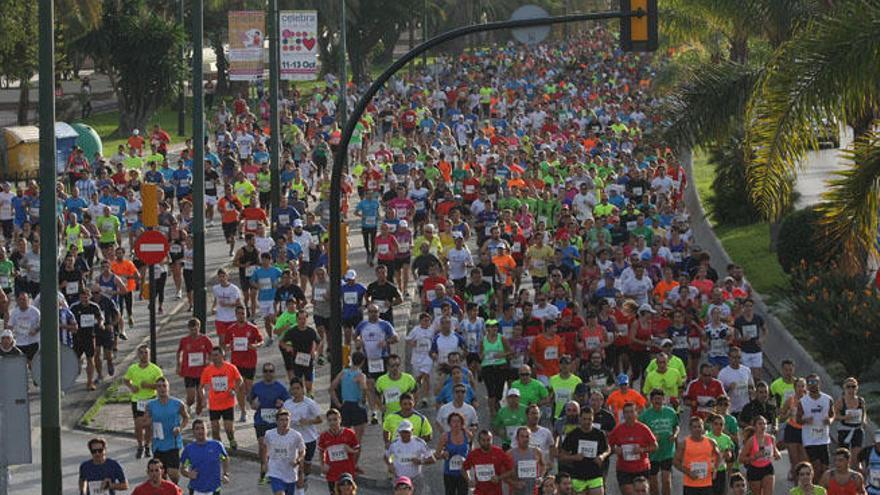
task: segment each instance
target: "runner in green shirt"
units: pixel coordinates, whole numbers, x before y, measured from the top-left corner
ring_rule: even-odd
[[[543,405],[542,403],[547,402],[549,394],[545,385],[532,377],[531,367],[527,366],[521,366],[519,373],[520,379],[513,382],[509,388],[516,389],[520,392],[522,401],[526,405],[534,404]]]
[[[156,387],[156,381],[164,375],[162,369],[150,361],[150,350],[148,345],[142,343],[137,349],[138,361],[130,365],[124,376],[123,382],[129,389],[131,393],[131,405],[134,421],[134,430],[138,446],[136,458],[141,458],[143,454],[150,458],[150,443],[151,439],[148,434],[150,425],[149,419],[146,415],[146,407],[148,402],[157,396]]]
[[[417,386],[415,379],[409,374],[401,371],[401,360],[399,356],[395,355],[390,355],[387,360],[388,371],[377,379],[375,386],[378,394],[382,397],[385,407],[385,415],[397,412],[401,409],[400,402],[400,397],[405,393],[415,393]]]
[[[726,486],[727,480],[727,464],[734,460],[734,451],[736,446],[731,437],[723,431],[724,425],[724,418],[716,414],[709,414],[707,420],[709,427],[705,435],[715,441],[721,454],[721,461],[716,468],[716,477],[713,481],[713,487],[722,487]],[[715,493],[722,493],[719,490]]]
[[[580,377],[571,373],[571,358],[567,356],[562,356],[559,360],[560,373],[552,376],[549,380],[550,386],[553,392],[555,405],[554,412],[554,419],[560,416],[566,403],[570,402],[574,397],[574,391],[578,384],[583,383]]]
[[[679,419],[677,413],[670,407],[663,405],[666,399],[665,394],[662,389],[655,389],[650,392],[651,407],[644,410],[639,416],[639,421],[648,426],[657,438],[658,446],[656,450],[650,453],[652,485],[663,487],[662,493],[672,493],[672,465],[675,452],[676,439],[679,431]],[[657,477],[659,473],[660,477],[659,484]]]
[[[519,402],[521,395],[519,390],[514,388],[510,388],[507,394],[506,405],[500,408],[497,414],[493,417],[491,425],[493,429],[502,439],[504,447],[510,446],[512,438],[515,438],[516,429],[527,424],[527,407]]]
[[[118,231],[121,223],[117,217],[111,214],[110,207],[105,205],[103,209],[103,215],[98,217],[95,221],[95,224],[100,233],[100,237],[99,240],[103,248],[117,243]]]

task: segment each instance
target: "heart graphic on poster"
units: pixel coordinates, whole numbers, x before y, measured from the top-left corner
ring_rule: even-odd
[[[307,39],[303,39],[302,42],[306,49],[310,51],[313,49],[316,43],[316,39],[314,38],[309,38]]]

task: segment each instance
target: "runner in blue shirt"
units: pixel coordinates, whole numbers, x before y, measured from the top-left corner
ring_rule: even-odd
[[[265,328],[271,344],[272,338],[272,327],[275,321],[275,314],[274,307],[276,288],[282,275],[282,271],[271,265],[272,259],[270,253],[263,253],[260,257],[260,266],[255,269],[251,277],[251,285],[258,288],[257,301],[260,315],[264,320]]]
[[[192,176],[191,171],[186,168],[184,161],[180,161],[178,164],[178,169],[173,172],[172,177],[172,183],[174,184],[176,196],[178,201],[189,195],[191,192]]]
[[[182,401],[169,395],[169,383],[165,377],[160,377],[155,384],[158,397],[147,403],[146,414],[148,421],[152,426],[152,437],[153,453],[155,458],[161,460],[171,481],[176,484],[179,479],[180,451],[183,447],[181,431],[187,424],[189,420],[189,414],[185,405]]]
[[[222,443],[212,439],[207,439],[207,429],[203,420],[197,418],[193,423],[193,435],[195,441],[187,445],[183,450],[181,456],[181,474],[190,480],[188,486],[191,492],[215,493],[219,490],[223,482],[229,482],[229,461],[227,452]]]
[[[366,287],[356,281],[357,273],[353,270],[348,270],[344,277],[344,282],[341,290],[343,302],[342,309],[343,329],[349,332],[363,320],[362,308],[364,295],[366,294]]]
[[[79,493],[87,495],[103,494],[114,495],[119,491],[126,491],[129,487],[124,472],[120,464],[116,461],[107,457],[107,441],[99,436],[89,440],[87,445],[91,454],[91,459],[82,463],[79,469]]]
[[[367,253],[367,260],[369,265],[373,266],[373,259],[376,251],[375,240],[377,232],[380,203],[376,198],[378,193],[370,192],[367,197],[359,202],[355,209],[355,215],[361,217],[361,230],[364,243],[364,247]]]
[[[264,363],[262,370],[262,376],[263,380],[254,384],[247,398],[251,406],[256,412],[254,419],[254,427],[259,444],[259,451],[261,459],[265,447],[264,438],[267,431],[277,427],[275,418],[277,411],[290,396],[288,391],[284,384],[275,379],[275,366],[271,363]],[[261,464],[259,484],[265,484],[267,467],[265,464]]]

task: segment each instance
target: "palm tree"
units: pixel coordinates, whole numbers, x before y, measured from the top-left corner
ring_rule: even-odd
[[[798,165],[806,153],[816,147],[815,125],[823,119],[847,123],[855,130],[855,147],[843,154],[851,168],[832,180],[821,207],[830,234],[821,242],[843,254],[844,266],[854,274],[863,270],[868,257],[877,255],[878,197],[880,191],[880,142],[877,135],[870,132],[880,114],[880,0],[849,0],[841,2],[814,19],[777,50],[761,79],[749,110],[748,144],[756,152],[748,167],[747,175],[752,198],[768,218],[779,218],[787,205],[791,183],[787,179],[798,172]]]

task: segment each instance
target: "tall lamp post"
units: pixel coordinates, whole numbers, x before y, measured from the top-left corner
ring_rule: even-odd
[[[339,58],[341,78],[340,79],[340,102],[337,110],[339,113],[339,126],[344,127],[347,119],[347,84],[348,78],[346,62],[347,50],[347,29],[346,4],[346,0],[340,0],[341,14],[340,39],[340,53]]]
[[[56,177],[55,103],[53,87],[55,63],[54,58],[54,15],[53,0],[39,0],[39,165],[41,210],[45,213],[40,216],[40,237],[42,244],[40,252],[40,285],[42,295],[40,302],[40,338],[41,372],[40,390],[41,402],[41,469],[42,493],[48,495],[61,495],[62,489],[60,406],[60,374],[58,324],[59,316],[57,299],[54,295],[58,287],[57,259],[58,253],[56,209],[57,205],[55,181]]]
[[[203,63],[203,19],[204,9],[203,0],[192,0],[192,30],[193,50],[192,65],[193,117],[193,143],[194,147],[193,168],[193,202],[195,206],[193,216],[193,315],[202,322],[202,331],[206,333],[207,315],[207,305],[205,259],[205,211],[202,206],[205,202],[205,175],[204,171],[205,153]]]
[[[178,136],[185,136],[185,117],[186,113],[185,106],[185,78],[182,76],[179,81],[178,88]],[[179,0],[178,23],[182,26],[184,26],[185,18],[185,0]],[[184,60],[186,55],[186,49],[185,45],[182,45],[180,54],[181,60]]]
[[[270,145],[271,201],[271,210],[272,214],[278,211],[281,191],[280,176],[280,146],[281,138],[279,114],[279,21],[278,0],[269,0],[269,54],[270,64],[269,68],[270,78],[270,130],[271,134]]]

